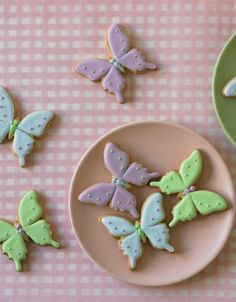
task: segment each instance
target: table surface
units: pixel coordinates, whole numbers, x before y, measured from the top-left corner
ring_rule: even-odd
[[[37,143],[33,155],[29,156],[29,166],[24,169],[18,167],[16,159],[11,151],[11,143],[7,142],[1,145],[0,162],[0,216],[8,221],[16,218],[17,205],[23,192],[30,189],[36,189],[40,193],[40,200],[45,212],[46,219],[52,224],[55,235],[64,246],[60,251],[49,247],[39,247],[31,243],[23,274],[15,272],[13,264],[6,256],[0,255],[0,293],[0,301],[55,301],[158,301],[215,301],[235,301],[236,293],[236,229],[233,230],[226,246],[214,262],[198,275],[180,284],[161,288],[142,288],[126,284],[113,278],[96,266],[79,247],[71,228],[68,211],[68,191],[74,169],[82,155],[91,144],[102,135],[113,128],[128,122],[147,120],[174,121],[189,127],[209,140],[220,153],[229,167],[232,177],[236,181],[236,150],[224,135],[215,116],[211,94],[211,81],[215,62],[221,49],[230,36],[234,33],[236,22],[236,1],[202,1],[122,1],[105,0],[97,1],[59,1],[1,0],[0,8],[0,83],[10,91],[16,103],[17,115],[21,117],[34,110],[49,109],[55,112],[56,118],[44,138]],[[74,74],[74,65],[82,59],[93,57],[103,58],[106,54],[104,37],[110,25],[116,22],[126,24],[129,33],[133,38],[134,44],[148,54],[148,58],[158,64],[160,71],[138,75],[127,76],[128,87],[126,94],[127,103],[123,105],[116,103],[115,98],[102,90],[100,86]]]

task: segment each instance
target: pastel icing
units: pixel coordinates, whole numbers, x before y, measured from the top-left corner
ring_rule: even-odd
[[[141,210],[141,219],[134,224],[125,218],[111,215],[107,215],[100,218],[100,222],[104,225],[112,236],[120,238],[119,245],[124,255],[128,256],[129,262],[129,266],[133,271],[136,267],[137,259],[142,256],[142,243],[145,243],[147,238],[153,248],[158,249],[162,249],[166,250],[170,252],[174,252],[174,248],[169,244],[169,231],[167,225],[161,222],[165,219],[165,214],[163,206],[163,199],[161,193],[154,193],[149,196],[144,203]]]
[[[229,97],[236,97],[236,77],[234,77],[224,86],[226,87],[224,87],[222,92],[224,96]]]
[[[182,162],[180,166],[179,172],[173,171],[168,172],[162,177],[160,181],[153,181],[149,184],[154,187],[158,187],[162,192],[168,195],[170,194],[179,193],[178,196],[181,200],[173,207],[172,212],[173,220],[169,223],[169,227],[173,227],[180,221],[184,222],[186,221],[190,221],[196,217],[198,212],[203,215],[207,215],[218,211],[222,211],[227,208],[227,204],[223,197],[216,193],[204,190],[196,191],[196,187],[194,185],[200,175],[202,168],[202,158],[199,150],[194,150],[189,157]]]
[[[37,111],[27,115],[21,122],[18,118],[14,119],[14,107],[12,99],[5,89],[2,87],[0,87],[0,143],[3,142],[7,135],[9,139],[13,139],[13,144],[12,144],[14,152],[18,157],[20,166],[24,166],[26,162],[25,163],[25,158],[27,154],[29,154],[33,147],[34,140],[34,136],[38,137],[42,135],[44,131],[46,126],[53,116],[53,112],[45,110],[46,111]]]
[[[44,246],[45,245],[50,245],[56,248],[60,248],[60,243],[52,239],[52,233],[49,224],[48,225],[44,219],[40,219],[43,213],[41,208],[37,200],[37,193],[34,191],[28,191],[23,197],[20,202],[18,210],[19,222],[14,226],[11,224],[0,219],[0,243],[3,243],[2,246],[3,253],[7,254],[9,258],[13,260],[17,271],[22,271],[23,267],[21,262],[26,259],[27,253],[27,249],[24,240],[29,238],[37,244]]]
[[[127,153],[121,150],[113,143],[107,143],[104,150],[104,162],[106,167],[111,173],[113,175],[111,183],[99,183],[91,186],[81,192],[78,198],[80,202],[87,203],[91,203],[99,206],[103,206],[109,203],[111,207],[122,212],[125,211],[129,212],[134,218],[138,218],[139,214],[136,208],[137,201],[134,195],[127,190],[133,185],[141,187],[146,185],[150,180],[159,176],[159,172],[149,173],[141,164],[137,163],[130,163],[129,157]]]
[[[108,32],[108,44],[111,51],[113,57],[108,61],[100,59],[91,59],[84,61],[80,63],[75,66],[75,71],[79,74],[83,75],[93,81],[98,81],[102,80],[102,85],[104,89],[110,93],[115,95],[118,102],[122,103],[125,101],[123,92],[125,88],[125,80],[122,74],[127,70],[134,72],[141,72],[149,69],[152,70],[156,69],[156,64],[147,62],[141,53],[136,48],[131,48],[131,44],[129,38],[124,32],[120,24],[113,24],[110,28]]]

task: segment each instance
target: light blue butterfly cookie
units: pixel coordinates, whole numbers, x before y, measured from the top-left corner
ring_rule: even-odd
[[[53,112],[47,110],[34,112],[28,115],[20,121],[20,118],[14,118],[14,107],[12,99],[5,89],[2,87],[0,87],[0,142],[1,144],[8,134],[9,139],[13,139],[13,145],[12,145],[14,152],[18,157],[20,166],[25,166],[25,158],[27,154],[29,154],[33,147],[34,140],[34,136],[38,137],[42,135],[46,126],[53,116]]]

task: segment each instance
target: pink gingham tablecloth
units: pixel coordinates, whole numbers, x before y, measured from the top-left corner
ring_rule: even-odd
[[[99,268],[82,252],[72,232],[68,212],[68,190],[73,171],[83,153],[94,141],[109,130],[124,123],[145,120],[173,121],[190,127],[209,140],[223,156],[235,181],[236,179],[236,150],[224,135],[215,116],[211,94],[211,80],[215,61],[223,45],[236,29],[236,2],[232,0],[164,1],[119,1],[112,0],[90,1],[28,0],[18,1],[1,0],[0,5],[0,84],[6,87],[14,98],[18,115],[22,117],[33,110],[48,109],[55,111],[56,117],[45,137],[37,143],[34,153],[29,159],[30,168],[20,169],[11,151],[11,143],[0,145],[0,217],[14,221],[20,195],[25,191],[33,188],[41,193],[40,200],[43,205],[46,219],[52,224],[55,235],[63,244],[63,249],[55,250],[49,247],[41,247],[31,244],[29,248],[29,255],[24,264],[25,273],[15,273],[13,263],[0,254],[0,301],[32,301],[36,302],[49,301],[94,301],[99,302],[122,301],[137,302],[148,301],[205,302],[236,301],[236,228],[232,231],[229,241],[217,259],[202,272],[188,281],[170,287],[156,288],[141,288],[126,284],[113,278]],[[125,24],[136,45],[146,53],[148,58],[158,64],[160,71],[137,76],[133,75],[127,77],[128,87],[126,94],[127,103],[123,105],[118,104],[113,97],[103,91],[101,87],[75,74],[74,65],[82,59],[93,57],[103,58],[106,54],[104,37],[110,25],[116,22]]]

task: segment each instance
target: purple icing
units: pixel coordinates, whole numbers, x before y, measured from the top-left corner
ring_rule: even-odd
[[[101,206],[107,205],[111,200],[111,207],[117,209],[121,211],[128,211],[134,218],[138,218],[139,214],[136,208],[136,200],[135,196],[128,191],[129,183],[139,186],[143,186],[147,184],[150,179],[158,177],[160,173],[149,173],[142,165],[137,163],[132,163],[129,167],[129,157],[127,153],[121,150],[113,143],[109,143],[105,146],[104,153],[104,161],[107,168],[112,174],[115,178],[112,183],[102,183],[96,184],[88,188],[82,192],[79,196],[79,201],[87,203],[95,204]]]
[[[128,36],[123,32],[122,28],[119,24],[115,24],[110,27],[108,34],[108,38],[109,46],[112,52],[113,56],[111,63],[107,61],[100,59],[89,59],[75,66],[75,71],[78,73],[84,75],[93,81],[99,81],[104,77],[102,84],[105,90],[115,95],[117,99],[122,104],[124,101],[123,91],[125,87],[125,81],[121,73],[126,68],[134,72],[143,71],[149,69],[155,69],[156,65],[152,63],[146,62],[144,58],[138,50],[134,48],[130,50],[131,46]]]
[[[116,208],[123,212],[124,211],[128,211],[134,218],[138,218],[139,216],[139,214],[136,208],[136,199],[134,195],[128,191],[123,188],[124,187],[117,186],[114,196],[112,200],[111,205],[112,208]]]

